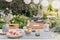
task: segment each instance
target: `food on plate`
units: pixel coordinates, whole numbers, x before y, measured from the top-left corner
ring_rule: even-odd
[[[25,32],[31,32],[33,30],[30,28],[26,29],[25,28]]]
[[[21,36],[23,34],[19,31],[10,31],[6,34],[9,36]]]

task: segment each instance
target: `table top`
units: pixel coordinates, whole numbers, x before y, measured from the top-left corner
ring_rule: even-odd
[[[54,33],[49,31],[50,32],[47,32],[43,30],[40,31],[40,36],[35,36],[35,32],[33,32],[29,35],[26,35],[24,31],[21,29],[20,29],[22,32],[23,36],[18,39],[48,39],[55,38],[55,34]],[[5,35],[0,35],[0,39],[10,39]]]

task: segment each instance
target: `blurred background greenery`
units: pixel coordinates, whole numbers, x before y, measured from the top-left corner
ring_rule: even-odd
[[[23,2],[23,0],[13,0],[11,4],[11,6],[9,2],[4,1],[0,1],[0,10],[6,10],[6,8],[10,8],[9,9],[11,8],[12,12],[12,15],[16,17],[12,17],[14,18],[9,21],[13,24],[14,24],[18,23],[20,26],[20,28],[22,28],[27,25],[27,23],[26,25],[27,20],[32,20],[33,16],[33,15],[37,15],[38,7],[37,5],[32,4],[28,4],[28,5]],[[60,20],[60,16],[58,19],[58,9],[56,8],[52,8],[51,2],[50,4],[49,2],[47,9],[46,10],[42,10],[42,5],[40,3],[40,11],[42,11],[43,17],[42,19],[47,21],[48,18],[47,17],[48,15],[53,16],[55,16],[55,18],[50,18],[50,23],[48,23],[52,26],[56,27],[56,29],[60,31],[60,26],[59,22]],[[3,24],[4,24],[4,21],[1,21],[1,20],[2,19],[0,15],[0,29],[1,29]]]

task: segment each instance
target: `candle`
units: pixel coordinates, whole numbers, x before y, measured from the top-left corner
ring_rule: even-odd
[[[37,29],[35,34],[36,36],[40,36],[40,31],[41,30]]]

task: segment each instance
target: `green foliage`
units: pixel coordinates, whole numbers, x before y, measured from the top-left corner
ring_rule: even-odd
[[[56,8],[54,8],[53,11],[58,12],[58,9]]]
[[[54,31],[59,32],[60,32],[60,26],[55,28],[57,29]]]
[[[43,18],[44,20],[48,18],[47,17],[44,13],[43,15]]]
[[[42,11],[42,5],[40,3],[40,8]]]
[[[25,25],[26,27],[26,23],[29,18],[25,16],[21,15],[20,18],[20,26],[22,29]]]
[[[1,30],[4,23],[3,21],[0,21],[0,28]]]
[[[10,21],[13,25],[14,24],[16,23],[20,25],[19,29],[20,28],[22,28],[27,25],[26,24],[26,23],[29,18],[23,15],[20,16],[16,17],[15,17]]]
[[[11,21],[10,19],[11,23],[19,23],[19,21],[18,17],[14,17]]]
[[[30,7],[31,7],[30,12],[31,10],[32,15],[37,15],[38,11],[38,5],[31,4]]]
[[[8,9],[10,5],[8,4],[10,3],[5,2],[0,2],[0,9],[6,9],[8,6]]]
[[[56,20],[56,25],[55,25],[57,33],[58,32],[60,32],[60,17],[57,17]]]
[[[56,23],[56,19],[57,18],[53,17],[51,19],[50,17],[50,22],[53,28],[54,26],[55,28]]]
[[[13,16],[14,15],[23,15],[23,14],[29,17],[33,16],[32,15],[32,13],[30,11],[30,5],[26,5],[23,1],[24,0],[13,0],[13,1],[10,6],[10,2],[2,1],[0,1],[0,9],[6,10],[4,9],[9,8],[10,9],[11,8]]]
[[[37,11],[38,6],[37,8],[38,5],[32,5],[33,7],[31,9],[31,6],[24,3],[23,0],[13,0],[13,3],[12,1],[11,6],[9,2],[3,1],[0,2],[0,9],[4,9],[4,11],[7,7],[10,8],[11,8],[13,16],[14,15],[24,15],[28,17],[32,17],[33,15],[37,15],[38,9]],[[39,7],[42,9],[42,6]]]
[[[52,6],[50,2],[48,5],[48,6],[47,10],[52,11]]]
[[[56,24],[56,30],[54,31],[59,32],[60,32],[60,24]]]
[[[2,29],[3,23],[0,23],[0,29]]]

